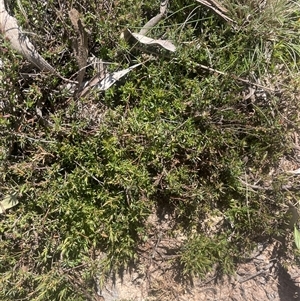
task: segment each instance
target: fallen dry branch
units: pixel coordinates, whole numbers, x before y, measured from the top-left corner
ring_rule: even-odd
[[[5,3],[4,0],[0,0],[0,31],[3,36],[5,40],[9,41],[12,48],[19,53],[31,63],[41,70],[55,74],[66,81],[74,83],[74,82],[64,78],[58,73],[56,69],[47,62],[38,52],[30,41],[28,37],[23,33],[17,22],[16,18],[12,17],[7,11],[5,7]]]
[[[228,17],[226,14],[228,12],[226,8],[221,5],[218,1],[214,0],[195,0],[213,11],[221,17],[226,21],[228,22],[235,23],[235,21]]]
[[[4,0],[0,0],[0,29],[5,39],[9,41],[12,48],[22,55],[30,62],[43,71],[47,71],[52,73],[56,72],[55,68],[51,66],[48,62],[43,59],[37,51],[26,35],[23,33],[18,25],[17,21],[14,17],[10,16],[5,8]]]
[[[74,8],[72,8],[69,12],[69,17],[74,28],[76,35],[76,36],[73,40],[73,45],[75,54],[79,69],[77,77],[78,85],[78,89],[80,89],[82,83],[84,78],[87,64],[88,56],[88,37],[83,21],[81,20],[79,12]]]

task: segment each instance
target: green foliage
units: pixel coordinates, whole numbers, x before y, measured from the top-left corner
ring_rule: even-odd
[[[184,274],[203,277],[217,264],[219,264],[219,269],[226,273],[231,273],[233,270],[232,254],[229,253],[227,249],[232,250],[232,247],[230,247],[224,236],[215,237],[214,239],[208,237],[204,235],[197,235],[186,242],[186,243],[182,252],[180,259],[184,266]]]
[[[277,167],[280,157],[289,153],[289,132],[297,125],[299,74],[298,76],[299,50],[296,39],[299,27],[299,9],[292,2],[274,1],[270,7],[257,8],[256,1],[229,1],[225,3],[237,24],[228,24],[211,11],[188,1],[171,1],[170,12],[164,21],[151,31],[151,37],[172,38],[177,47],[176,53],[171,55],[159,50],[154,58],[132,72],[125,79],[102,94],[92,94],[84,99],[75,99],[62,92],[63,81],[49,74],[23,76],[26,63],[2,41],[0,58],[2,62],[0,89],[1,98],[0,141],[0,195],[18,195],[19,204],[0,216],[0,300],[85,300],[94,295],[95,281],[102,283],[107,275],[135,260],[137,247],[147,235],[146,221],[149,214],[160,207],[169,208],[176,221],[176,230],[183,232],[187,239],[178,253],[184,274],[203,276],[216,265],[225,273],[233,272],[235,260],[263,236],[278,234],[284,221],[280,212],[285,194],[278,188],[286,179],[278,179],[270,189],[257,191],[255,187],[269,181],[272,170]],[[154,1],[118,1],[118,5],[111,5],[106,1],[84,1],[73,1],[76,8],[81,11],[90,34],[89,52],[104,60],[114,62],[112,68],[126,66],[137,61],[145,61],[145,54],[129,46],[119,35],[126,27],[137,30],[160,10]],[[46,6],[40,1],[22,1],[29,23],[25,22],[17,7],[15,12],[26,32],[34,32],[38,35],[30,36],[41,53],[65,77],[71,78],[78,70],[71,45],[71,24],[66,16],[72,2],[48,1]],[[211,235],[205,232],[202,220],[217,208],[223,217],[222,226]],[[254,85],[259,85],[253,99],[245,96]],[[258,97],[260,85],[266,96]],[[88,69],[86,74],[91,75],[95,71]]]
[[[300,251],[300,232],[297,228],[295,224],[294,227],[294,237],[296,246]]]

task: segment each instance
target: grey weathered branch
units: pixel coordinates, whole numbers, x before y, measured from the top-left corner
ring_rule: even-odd
[[[8,13],[5,7],[4,0],[0,0],[0,29],[5,39],[9,41],[12,48],[18,52],[30,62],[43,71],[47,71],[53,73],[57,72],[54,67],[53,67],[44,59],[41,56],[37,51],[26,35],[23,33],[18,25],[17,20]]]
[[[52,73],[58,76],[66,81],[74,83],[75,82],[70,80],[66,79],[59,74],[54,67],[49,64],[38,52],[27,36],[23,33],[17,22],[16,18],[10,15],[6,9],[4,0],[0,0],[0,31],[4,38],[4,39],[8,41],[13,49],[19,53],[31,63],[41,70]]]

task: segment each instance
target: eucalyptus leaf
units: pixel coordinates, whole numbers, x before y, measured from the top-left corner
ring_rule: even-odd
[[[174,52],[176,51],[176,47],[172,42],[168,40],[154,39],[141,34],[132,32],[128,29],[127,29],[123,32],[122,37],[124,37],[127,42],[130,38],[134,38],[134,41],[140,43],[147,45],[159,45],[159,46],[164,48],[169,51]]]
[[[20,202],[17,199],[17,195],[15,194],[7,194],[9,195],[5,195],[3,199],[1,200],[0,205],[0,214],[6,213],[5,212],[6,210],[11,208],[17,205]]]
[[[128,68],[124,69],[123,70],[111,73],[106,76],[100,81],[96,87],[101,91],[104,91],[111,87],[111,86],[119,80],[124,76],[135,68],[141,65],[142,65],[142,63],[138,63]]]

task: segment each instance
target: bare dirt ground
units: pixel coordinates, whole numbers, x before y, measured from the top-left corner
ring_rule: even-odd
[[[158,220],[152,215],[152,223],[155,222],[157,231],[156,235],[143,246],[139,255],[140,263],[129,269],[121,275],[116,276],[107,283],[101,293],[102,300],[109,301],[125,300],[140,301],[162,301],[166,300],[175,301],[197,301],[201,300],[212,301],[230,300],[231,301],[254,300],[260,301],[264,300],[283,301],[300,300],[300,268],[288,263],[284,243],[274,239],[263,244],[259,244],[250,256],[238,265],[235,275],[218,278],[215,273],[209,273],[204,281],[198,278],[192,279],[183,278],[179,272],[180,268],[174,269],[175,256],[174,251],[178,249],[184,237],[180,236],[171,238],[167,236],[168,216],[163,220]],[[283,261],[287,266],[283,268]]]

